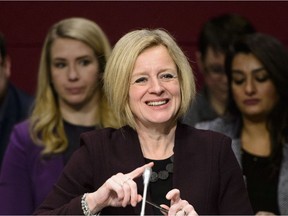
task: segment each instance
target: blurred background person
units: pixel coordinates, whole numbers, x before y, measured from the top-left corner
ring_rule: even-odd
[[[212,18],[206,22],[200,32],[198,40],[198,50],[196,54],[197,65],[203,76],[204,82],[202,89],[200,89],[187,114],[184,118],[184,123],[194,126],[198,122],[212,120],[219,116],[223,115],[227,100],[227,78],[225,74],[224,66],[225,56],[230,44],[234,42],[237,38],[247,34],[255,32],[254,26],[245,18],[236,14],[224,14]]]
[[[14,125],[22,120],[24,120],[28,115],[33,101],[33,97],[19,89],[10,82],[9,79],[11,75],[11,60],[7,52],[6,42],[3,34],[0,32],[0,168],[2,161],[6,148],[9,141],[9,137]]]
[[[35,214],[77,214],[92,215],[100,212],[100,215],[140,215],[143,187],[143,180],[141,176],[146,167],[153,167],[147,194],[147,199],[168,210],[168,215],[189,216],[200,214],[251,214],[252,210],[239,165],[231,148],[231,139],[222,134],[203,130],[198,130],[178,121],[187,110],[195,94],[195,83],[191,67],[185,55],[172,37],[166,31],[157,29],[148,30],[143,29],[129,32],[122,37],[116,44],[108,61],[104,76],[104,88],[112,108],[119,118],[123,127],[119,129],[105,128],[82,134],[81,139],[81,146],[69,161],[56,185]],[[158,209],[147,205],[145,215],[162,215]]]
[[[198,128],[214,130],[226,134],[232,138],[232,146],[234,151],[243,170],[251,203],[255,213],[260,214],[278,214],[288,215],[288,209],[287,201],[288,197],[288,96],[288,54],[286,48],[275,38],[261,33],[257,33],[248,36],[238,42],[235,43],[231,50],[227,55],[226,68],[229,90],[227,111],[223,118],[196,124]]]
[[[101,28],[95,22],[82,18],[69,18],[61,21],[52,26],[47,35],[43,46],[39,68],[38,83],[35,102],[29,119],[16,125],[12,133],[3,162],[2,170],[0,178],[0,201],[1,205],[0,214],[32,214],[35,209],[44,199],[52,188],[70,157],[79,144],[80,133],[98,128],[109,126],[117,127],[117,123],[108,106],[106,98],[103,93],[103,88],[102,78],[106,62],[111,50],[109,42]]]

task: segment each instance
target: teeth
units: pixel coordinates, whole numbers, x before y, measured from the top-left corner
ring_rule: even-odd
[[[149,106],[157,106],[162,105],[166,103],[165,99],[164,101],[151,102],[147,103]]]

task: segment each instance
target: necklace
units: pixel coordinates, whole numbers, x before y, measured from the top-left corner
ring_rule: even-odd
[[[174,155],[173,155],[169,158],[164,160],[158,161],[154,161],[154,166],[152,169],[151,177],[150,178],[150,182],[154,182],[158,181],[158,179],[164,180],[168,179],[169,175],[171,175],[173,172],[173,167]]]

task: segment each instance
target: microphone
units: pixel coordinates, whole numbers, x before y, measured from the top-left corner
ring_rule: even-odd
[[[140,215],[143,216],[144,216],[145,212],[145,207],[147,194],[147,190],[151,174],[152,171],[150,167],[146,167],[144,172],[142,176],[143,176],[143,180],[144,188],[142,202],[141,212]]]

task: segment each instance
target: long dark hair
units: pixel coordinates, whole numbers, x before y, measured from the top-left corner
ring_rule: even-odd
[[[288,87],[288,53],[284,45],[277,39],[271,36],[260,33],[255,33],[246,36],[234,43],[230,48],[226,56],[225,69],[228,80],[228,95],[227,114],[231,116],[240,116],[241,114],[235,103],[232,93],[231,87],[232,85],[232,61],[236,54],[240,53],[253,54],[262,64],[266,70],[275,86],[279,99],[277,103],[272,110],[268,117],[267,126],[271,136],[271,154],[269,156],[274,167],[279,167],[282,159],[282,153],[283,145],[288,139]]]

